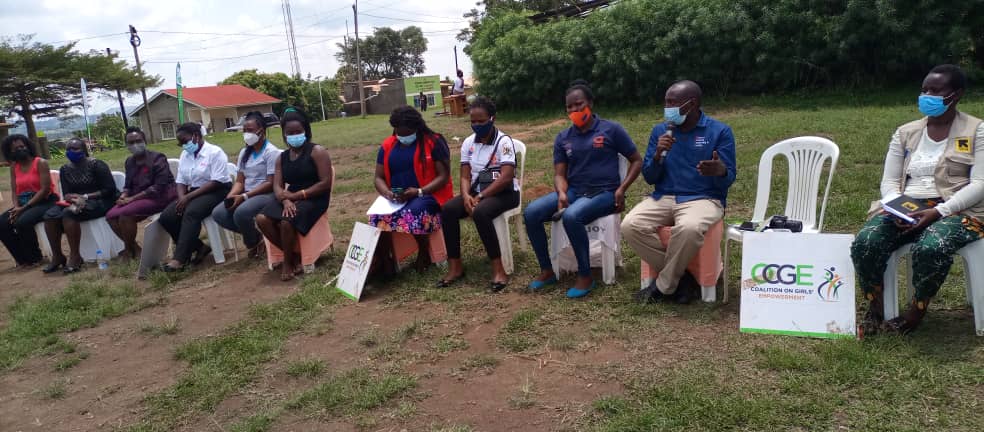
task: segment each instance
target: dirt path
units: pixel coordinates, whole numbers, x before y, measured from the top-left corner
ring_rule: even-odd
[[[258,265],[241,262],[230,264],[219,275],[206,271],[178,283],[164,305],[149,308],[107,321],[96,327],[71,333],[65,336],[89,356],[78,365],[62,373],[55,370],[53,358],[43,356],[31,359],[18,369],[0,376],[0,431],[26,430],[65,431],[98,430],[132,423],[144,397],[173,383],[176,377],[185,370],[184,362],[174,361],[174,348],[186,341],[216,333],[242,319],[249,306],[276,301],[294,288],[284,285]],[[178,331],[173,335],[155,335],[145,329],[175,323]],[[64,396],[57,399],[46,398],[45,389],[60,381],[64,387]]]

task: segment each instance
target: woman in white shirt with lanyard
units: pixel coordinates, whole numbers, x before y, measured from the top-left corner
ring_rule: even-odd
[[[492,266],[491,291],[498,292],[505,288],[508,282],[508,276],[503,267],[497,235],[492,221],[506,211],[519,205],[519,194],[518,185],[514,178],[516,162],[516,157],[512,139],[494,127],[496,108],[492,101],[480,96],[469,106],[473,134],[465,139],[461,148],[461,194],[448,201],[443,207],[441,216],[449,266],[447,275],[436,283],[438,287],[448,287],[464,277],[464,269],[461,257],[460,236],[460,220],[471,215]]]
[[[161,267],[166,272],[183,270],[186,265],[200,263],[211,251],[210,247],[199,239],[202,222],[225,197],[231,188],[231,179],[228,172],[228,157],[221,148],[205,141],[201,133],[200,124],[188,122],[178,127],[176,134],[178,143],[182,148],[176,180],[178,200],[163,210],[158,221],[169,234],[176,245],[172,259]]]
[[[241,150],[237,159],[238,173],[235,181],[225,200],[214,208],[211,215],[217,224],[229,230],[242,234],[245,245],[249,251],[249,258],[263,257],[263,239],[255,223],[255,218],[268,204],[276,202],[273,192],[273,182],[277,161],[282,151],[267,139],[265,121],[261,112],[253,111],[246,114],[243,124],[243,136],[245,147]]]

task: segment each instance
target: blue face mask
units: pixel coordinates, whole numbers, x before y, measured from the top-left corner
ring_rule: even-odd
[[[490,134],[494,126],[494,119],[490,119],[489,121],[483,124],[471,125],[472,129],[475,134],[476,138],[484,138]]]
[[[66,154],[67,159],[73,163],[77,163],[85,158],[85,153],[81,151],[71,150],[67,150],[65,154]]]
[[[198,150],[199,146],[198,144],[191,140],[189,140],[182,145],[184,151],[192,155]]]
[[[948,109],[950,105],[944,103],[945,97],[921,94],[918,99],[918,104],[920,112],[925,115],[931,117],[938,117],[944,114]]]
[[[397,135],[397,137],[400,143],[406,146],[408,146],[412,144],[416,141],[417,137],[416,133],[410,135],[404,136]]]
[[[296,148],[303,146],[307,140],[305,133],[290,135],[286,135],[286,141],[289,146]]]
[[[664,120],[678,126],[683,124],[686,120],[688,114],[681,114],[680,111],[683,107],[690,103],[690,99],[679,107],[664,107]]]

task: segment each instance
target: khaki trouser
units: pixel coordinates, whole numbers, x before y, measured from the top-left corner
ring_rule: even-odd
[[[675,293],[680,277],[684,274],[689,263],[703,245],[705,234],[710,226],[722,218],[724,211],[718,200],[703,199],[677,204],[674,196],[664,196],[660,199],[646,198],[632,209],[622,221],[621,232],[623,237],[633,250],[659,274],[656,283],[659,290],[665,294]],[[657,233],[660,226],[671,226],[671,235],[668,248],[663,246]]]

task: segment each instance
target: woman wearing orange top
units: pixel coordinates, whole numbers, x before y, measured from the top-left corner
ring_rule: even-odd
[[[14,193],[14,206],[0,216],[0,240],[6,247],[15,261],[17,267],[30,267],[38,265],[42,258],[34,226],[41,222],[46,211],[54,205],[58,198],[51,180],[48,161],[37,156],[34,144],[24,135],[16,134],[7,137],[0,144],[0,152],[10,164],[11,189]]]

